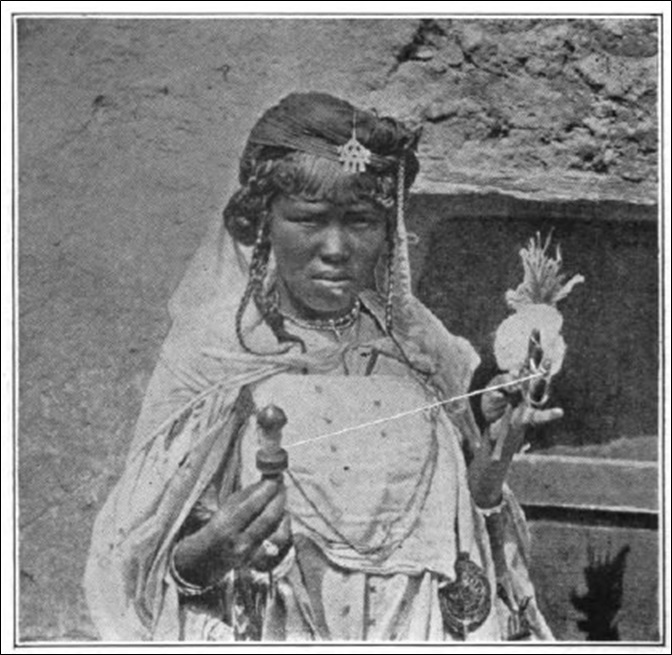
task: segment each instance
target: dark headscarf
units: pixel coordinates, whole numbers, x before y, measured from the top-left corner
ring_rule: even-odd
[[[376,174],[388,173],[395,170],[401,157],[405,158],[407,179],[413,180],[418,170],[418,163],[415,151],[420,134],[420,130],[412,130],[391,117],[378,117],[375,113],[358,109],[346,101],[323,93],[293,93],[265,112],[251,131],[241,162],[241,184],[245,184],[250,171],[249,162],[259,159],[265,149],[270,154],[276,149],[303,152],[339,161],[338,147],[348,142],[354,134],[359,142],[371,151],[371,161],[367,168]]]

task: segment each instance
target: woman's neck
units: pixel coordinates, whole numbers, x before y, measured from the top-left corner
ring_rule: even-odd
[[[326,311],[314,309],[305,303],[299,298],[292,294],[285,284],[280,279],[275,287],[274,291],[277,295],[278,307],[281,313],[291,320],[317,324],[337,324],[343,321],[347,322],[350,315],[359,311],[359,300],[357,297],[353,298],[352,303],[346,308],[333,311]]]

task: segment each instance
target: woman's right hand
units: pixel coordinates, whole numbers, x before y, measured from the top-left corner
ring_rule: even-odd
[[[232,569],[248,565],[252,560],[264,562],[270,569],[273,558],[263,558],[262,544],[269,539],[277,549],[277,555],[284,555],[290,543],[291,535],[285,513],[286,499],[286,489],[282,481],[277,479],[264,479],[230,495],[205,526],[178,543],[173,553],[175,569],[181,578],[191,584],[201,587],[208,587],[220,581],[226,573]]]

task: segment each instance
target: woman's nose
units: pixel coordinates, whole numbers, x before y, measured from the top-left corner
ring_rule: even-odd
[[[348,260],[349,255],[349,248],[347,236],[342,226],[336,225],[325,226],[320,245],[320,254],[323,260],[332,263],[337,263]]]

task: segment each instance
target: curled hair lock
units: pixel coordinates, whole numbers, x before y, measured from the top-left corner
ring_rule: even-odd
[[[251,299],[253,299],[258,310],[275,335],[279,343],[297,342],[305,353],[306,348],[303,340],[288,332],[284,325],[284,318],[272,296],[266,293],[265,283],[268,270],[271,247],[269,235],[270,223],[268,212],[264,212],[257,228],[253,251],[249,269],[248,283],[236,313],[235,322],[236,336],[241,346],[245,352],[258,355],[267,354],[258,352],[249,347],[245,340],[242,325],[243,317]],[[289,346],[287,346],[279,352],[286,352]]]

